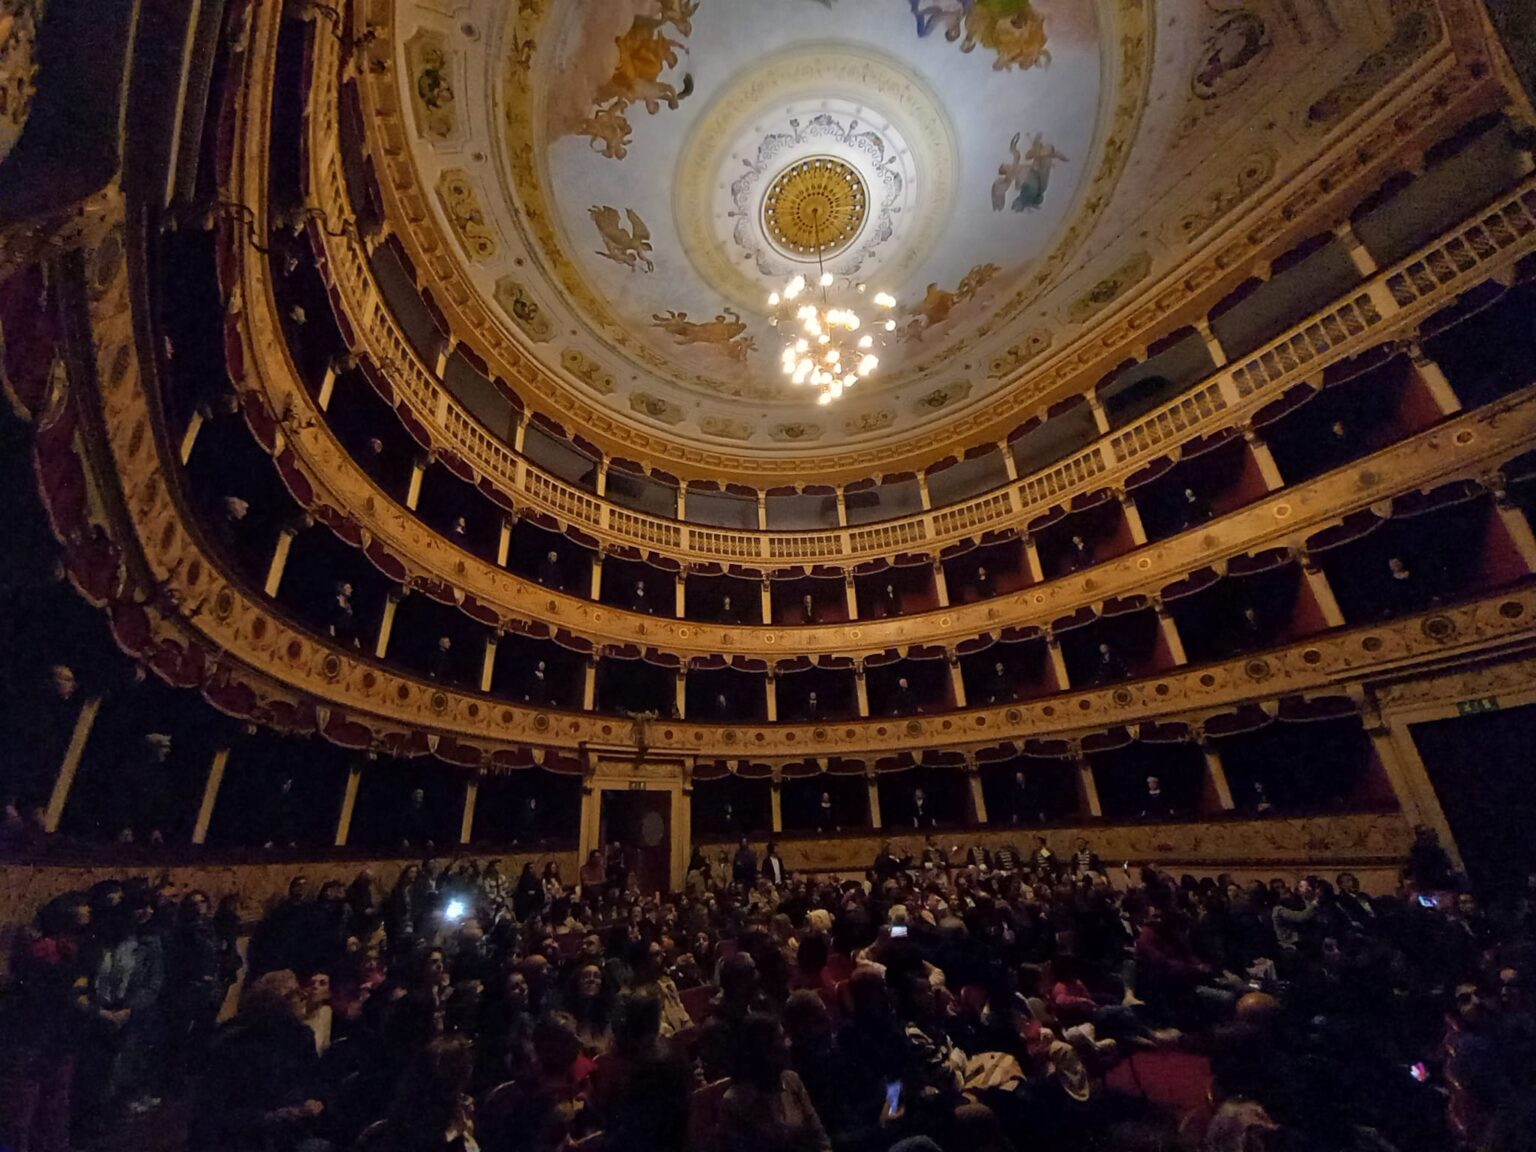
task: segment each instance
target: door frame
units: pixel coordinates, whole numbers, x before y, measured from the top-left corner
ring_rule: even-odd
[[[577,861],[584,864],[591,850],[601,848],[600,836],[603,792],[653,791],[670,793],[669,816],[670,858],[668,891],[682,891],[691,850],[691,764],[681,758],[665,759],[638,759],[599,749],[590,749],[583,787],[581,825]]]

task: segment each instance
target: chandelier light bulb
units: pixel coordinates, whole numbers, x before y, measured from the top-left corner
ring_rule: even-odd
[[[840,380],[835,379],[830,383],[829,390],[830,394],[833,399],[840,398],[844,390],[844,386]]]
[[[894,331],[896,327],[896,322],[893,320],[887,320],[884,326],[886,331],[889,332]]]
[[[776,307],[780,304],[781,300],[779,293],[775,292],[770,294],[768,301],[770,307]]]
[[[880,307],[889,309],[894,307],[896,302],[895,298],[888,293],[882,292],[875,295],[874,302]]]
[[[819,283],[822,288],[829,287],[834,283],[834,276],[830,273],[825,272],[820,276]]]
[[[864,335],[858,342],[857,347],[861,350],[869,350],[874,345],[873,337],[869,335]]]
[[[867,376],[878,366],[879,362],[878,358],[871,354],[867,354],[861,359],[856,370],[860,376]]]
[[[830,392],[823,392],[818,397],[818,403],[824,406],[829,405],[832,399],[832,396]]]

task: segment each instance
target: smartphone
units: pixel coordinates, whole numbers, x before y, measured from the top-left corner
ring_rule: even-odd
[[[905,938],[908,934],[908,925],[892,925],[890,929],[890,936],[893,938]]]
[[[900,1107],[902,1088],[902,1081],[890,1081],[886,1086],[886,1093],[885,1098],[886,1108],[889,1113],[895,1113]]]
[[[1408,1070],[1413,1079],[1421,1083],[1426,1082],[1429,1076],[1426,1066],[1423,1062],[1417,1062],[1409,1066]]]
[[[1420,894],[1417,898],[1418,902],[1422,907],[1429,908],[1434,908],[1438,907],[1438,901],[1436,897],[1427,895]]]

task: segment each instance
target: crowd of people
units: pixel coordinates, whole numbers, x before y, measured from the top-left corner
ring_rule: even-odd
[[[302,876],[251,926],[236,902],[137,877],[50,899],[18,942],[0,1010],[12,1076],[31,1084],[22,1135],[40,1152],[61,1152],[138,1114],[151,1118],[182,1105],[197,1152],[372,1150],[698,1152],[995,1152],[1040,1149],[1529,1149],[1536,1138],[1536,875],[1519,896],[1485,912],[1426,834],[1394,895],[1366,895],[1352,875],[1247,883],[1104,866],[1090,846],[944,850],[931,838],[911,857],[884,845],[863,879],[791,874],[778,854],[741,845],[727,870],[696,854],[682,893],[643,896],[619,846],[592,855],[568,882],[554,864],[505,875],[496,861],[410,864],[386,887],[371,870],[311,888]],[[1152,1093],[1110,1089],[1118,1064],[1176,1055],[1209,1079],[1204,1105],[1169,1110]],[[239,983],[238,1011],[220,1024],[221,1007]]]

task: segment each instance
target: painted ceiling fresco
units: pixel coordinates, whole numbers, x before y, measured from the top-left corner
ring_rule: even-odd
[[[665,425],[673,435],[761,448],[874,439],[983,403],[1107,307],[1188,256],[1205,236],[1318,152],[1321,136],[1300,115],[1390,44],[1406,0],[689,0],[395,0],[401,84],[413,114],[412,156],[469,273],[516,339],[573,387],[627,419]],[[826,263],[839,293],[861,283],[899,298],[879,371],[827,412],[780,373],[780,342],[767,320],[767,294],[811,267],[804,201],[836,206]]]

